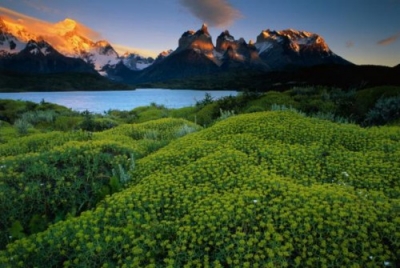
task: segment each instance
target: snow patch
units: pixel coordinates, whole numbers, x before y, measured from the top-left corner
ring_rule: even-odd
[[[40,51],[38,48],[33,48],[35,49],[30,50],[30,53],[36,55],[41,52]]]
[[[236,40],[231,36],[225,35],[224,38],[226,41],[234,42]]]
[[[103,71],[98,71],[98,72],[101,76],[106,77],[108,76],[107,72]]]
[[[260,54],[269,50],[272,49],[273,45],[273,43],[268,41],[264,41],[266,42],[256,43],[255,42],[255,46],[259,53]]]
[[[103,55],[96,53],[97,54],[91,53],[89,57],[89,61],[94,64],[95,68],[96,71],[100,71],[105,65],[114,65],[118,63],[119,61],[116,57],[107,55]]]
[[[142,70],[152,65],[152,63],[137,62],[136,64],[136,68],[140,70]]]
[[[22,42],[15,38],[4,35],[5,39],[4,41],[0,41],[0,52],[4,52],[7,54],[16,54],[18,53],[26,47],[26,43],[24,42]]]
[[[48,51],[48,47],[43,47],[45,48],[41,48],[40,50],[42,54],[46,56],[47,55],[51,53]]]

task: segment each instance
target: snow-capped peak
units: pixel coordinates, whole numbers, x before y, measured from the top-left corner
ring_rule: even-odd
[[[201,30],[203,33],[204,34],[208,36],[210,36],[210,33],[208,31],[208,27],[206,23],[203,23],[201,29]]]
[[[78,23],[74,20],[67,18],[64,20],[59,22],[54,25],[56,30],[59,35],[64,35],[69,32],[75,31],[77,29]]]
[[[95,46],[100,47],[105,47],[110,46],[109,42],[105,40],[99,40],[101,41],[97,41],[95,44]]]
[[[6,26],[4,22],[2,17],[0,15],[0,31],[2,31],[6,29]]]
[[[125,52],[120,58],[125,66],[132,70],[142,70],[148,67],[154,63],[154,59],[150,57],[145,57],[135,53],[133,53]]]
[[[294,30],[295,29],[289,29],[278,31],[272,31],[268,29],[262,31],[260,35],[257,38],[256,46],[260,54],[271,49],[275,46],[283,42],[287,42],[287,43],[294,51],[299,52],[302,47],[313,47],[318,50],[326,52],[330,52],[330,50],[321,36],[310,32]]]
[[[43,40],[38,41],[30,40],[26,45],[25,51],[26,50],[31,54],[37,55],[40,54],[44,56],[46,56],[54,52],[54,50],[51,46],[50,44]]]

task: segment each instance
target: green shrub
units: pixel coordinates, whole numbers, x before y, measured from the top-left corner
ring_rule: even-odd
[[[179,128],[176,132],[176,136],[177,138],[185,136],[188,134],[198,131],[198,128],[194,127],[195,126],[190,126],[186,124],[185,124]]]
[[[248,107],[245,111],[245,113],[252,113],[265,111],[263,107],[257,106],[252,106]]]
[[[200,109],[208,105],[213,103],[214,102],[214,98],[212,97],[210,93],[205,93],[205,95],[203,99],[198,101],[197,100],[195,106],[199,109]]]
[[[195,122],[195,115],[197,108],[198,107],[182,107],[184,108],[175,109],[171,109],[169,115],[174,118],[182,118],[192,122]]]
[[[146,122],[151,120],[155,120],[168,117],[168,113],[169,113],[168,109],[166,108],[162,105],[158,105],[154,103],[149,106],[147,106],[137,107],[131,111],[137,115],[137,119],[134,121],[137,123],[141,123]]]
[[[50,123],[54,122],[56,115],[55,111],[51,110],[48,110],[44,111],[40,110],[38,111],[30,111],[23,114],[22,113],[21,119],[25,120],[30,123],[30,124],[35,125],[41,122]]]
[[[115,120],[108,118],[95,118],[94,121],[94,131],[101,131],[113,128],[119,125],[119,123]]]
[[[260,98],[249,102],[246,107],[255,106],[261,107],[265,110],[269,110],[271,106],[271,105],[275,104],[296,107],[296,103],[291,97],[289,94],[274,91],[270,91],[261,96]]]
[[[2,215],[0,222],[1,229],[0,236],[0,247],[4,248],[6,242],[3,238],[8,237],[4,231],[17,220],[22,224],[25,234],[31,234],[32,228],[28,228],[33,218],[38,216],[48,223],[53,223],[65,219],[72,211],[78,215],[83,211],[94,208],[99,199],[99,193],[103,187],[107,185],[112,174],[112,169],[119,165],[128,166],[128,158],[134,151],[116,142],[94,141],[96,142],[71,142],[49,151],[38,154],[29,153],[7,158],[2,161],[4,167],[0,175],[0,208]]]
[[[217,103],[215,102],[210,104],[209,104],[200,109],[196,114],[196,123],[202,126],[208,126],[213,123],[215,119],[219,116],[219,107]]]
[[[377,101],[382,98],[394,97],[400,95],[400,87],[388,86],[381,86],[379,87],[369,88],[361,90],[356,92],[356,98],[353,113],[356,116],[359,123],[364,121],[368,112],[373,109]]]
[[[17,219],[10,222],[5,229],[23,238],[11,242],[0,254],[0,262],[6,267],[46,266],[53,267],[206,267],[373,267],[396,266],[400,259],[399,231],[400,217],[398,211],[400,192],[399,171],[400,133],[398,127],[363,128],[353,125],[342,125],[315,118],[308,118],[291,111],[274,111],[234,116],[219,122],[206,129],[176,140],[163,148],[136,161],[133,172],[127,172],[128,166],[124,166],[124,174],[133,180],[127,188],[101,201],[94,209],[52,225],[42,232],[24,238],[26,229],[24,221]],[[175,135],[178,125],[184,121],[163,119],[146,123],[146,129],[156,125],[158,131]],[[94,133],[94,138],[107,134],[111,138],[117,133],[128,133],[132,126],[121,125],[104,133]],[[28,224],[36,228],[41,219],[34,215]],[[108,181],[111,189],[118,189],[118,180]]]
[[[388,123],[400,119],[400,95],[396,97],[381,98],[377,101],[375,105],[367,114],[365,119],[364,124],[369,126],[374,125],[384,125]]]
[[[310,86],[306,87],[293,87],[290,91],[290,95],[295,96],[310,96],[318,94],[321,90],[321,88],[319,87]]]
[[[233,110],[229,110],[225,111],[220,108],[220,116],[216,119],[220,121],[221,120],[223,120],[227,118],[231,117],[235,115],[235,111]]]
[[[86,110],[81,113],[82,117],[83,115],[83,120],[80,124],[79,126],[82,130],[91,131],[95,131],[95,126],[94,115],[90,112],[87,110]]]
[[[29,128],[33,127],[32,126],[29,122],[24,119],[17,119],[14,123],[14,127],[17,129],[18,133],[22,135],[26,135],[28,132]]]
[[[68,116],[60,115],[62,116],[57,116],[57,117],[53,125],[55,130],[65,131],[69,131],[73,130],[78,129],[83,120],[84,119],[80,116]]]

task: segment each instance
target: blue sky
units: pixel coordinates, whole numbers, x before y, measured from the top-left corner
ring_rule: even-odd
[[[221,32],[227,28],[236,39],[242,37],[248,41],[257,37],[263,29],[280,30],[290,28],[314,32],[321,35],[335,53],[357,64],[374,64],[392,66],[400,64],[400,0],[239,0],[117,0],[111,1],[89,0],[2,0],[0,13],[7,9],[35,18],[53,23],[69,18],[74,19],[101,34],[102,38],[119,47],[123,46],[142,51],[153,56],[164,50],[177,48],[178,40],[182,33],[191,29],[198,30],[203,22],[207,23],[214,41]]]

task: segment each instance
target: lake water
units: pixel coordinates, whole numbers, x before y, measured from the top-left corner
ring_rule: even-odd
[[[65,106],[76,111],[83,111],[87,110],[91,112],[102,113],[110,109],[129,110],[141,106],[145,106],[151,103],[161,104],[169,108],[178,108],[195,105],[196,101],[204,99],[205,94],[208,93],[215,99],[231,95],[236,96],[238,91],[214,91],[192,90],[149,89],[137,89],[130,91],[82,91],[60,92],[32,92],[10,93],[0,93],[0,99],[26,100],[38,103],[43,100]]]

